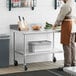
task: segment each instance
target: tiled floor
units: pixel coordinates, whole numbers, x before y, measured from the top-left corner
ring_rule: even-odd
[[[57,61],[56,63],[50,62],[41,62],[35,63],[27,64],[28,70],[26,71],[30,71],[39,70],[50,69],[59,67],[63,66],[63,61]],[[14,73],[19,72],[24,72],[25,71],[23,67],[23,65],[19,65],[17,66],[10,66],[7,68],[0,68],[0,74]]]

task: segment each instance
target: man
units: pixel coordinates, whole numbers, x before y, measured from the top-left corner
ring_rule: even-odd
[[[53,31],[56,27],[56,26],[61,25],[61,43],[63,44],[64,56],[64,67],[75,66],[75,42],[74,44],[75,38],[76,26],[75,22],[75,18],[74,14],[75,10],[73,7],[74,7],[73,2],[72,0],[62,0],[64,3],[62,7],[61,8],[60,13],[59,13],[56,21],[53,27]]]

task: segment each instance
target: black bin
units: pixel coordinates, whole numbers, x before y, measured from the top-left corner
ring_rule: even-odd
[[[3,67],[8,67],[9,65],[9,42],[10,38],[9,35],[3,34],[1,34],[0,37],[0,68]]]

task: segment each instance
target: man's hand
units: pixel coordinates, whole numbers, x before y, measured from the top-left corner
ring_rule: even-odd
[[[56,29],[56,25],[53,25],[52,28],[54,31]]]

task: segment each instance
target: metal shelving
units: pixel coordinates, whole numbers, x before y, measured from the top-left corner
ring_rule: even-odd
[[[10,12],[12,8],[31,8],[33,11],[35,6],[36,7],[37,0],[7,0],[8,2],[7,1],[8,5],[7,3],[9,10]]]

